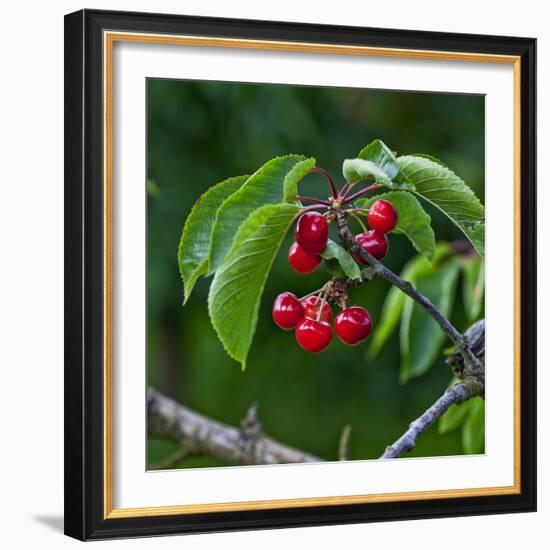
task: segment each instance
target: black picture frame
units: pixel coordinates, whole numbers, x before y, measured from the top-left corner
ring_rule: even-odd
[[[65,533],[80,540],[318,525],[536,511],[536,257],[536,39],[525,38],[272,22],[139,13],[84,10],[65,16]],[[521,189],[521,261],[520,272],[521,376],[520,393],[521,445],[521,490],[519,494],[374,503],[127,518],[104,518],[104,433],[103,336],[104,332],[103,297],[104,226],[103,211],[103,30],[167,34],[349,45],[519,56],[521,66]]]

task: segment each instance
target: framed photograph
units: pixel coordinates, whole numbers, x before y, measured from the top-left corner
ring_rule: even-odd
[[[532,511],[536,508],[536,444],[535,39],[84,10],[65,17],[65,530],[81,540]]]

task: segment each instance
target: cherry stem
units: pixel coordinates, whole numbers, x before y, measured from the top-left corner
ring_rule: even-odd
[[[306,207],[302,208],[298,214],[299,215],[300,215],[305,212],[313,210],[326,209],[328,208],[328,206],[324,204],[320,203],[318,204],[309,205]]]
[[[324,169],[319,167],[315,167],[311,169],[310,173],[317,173],[321,174],[325,177],[328,182],[331,189],[332,197],[337,200],[338,194],[336,187],[329,173]]]
[[[318,308],[317,317],[316,321],[319,322],[320,322],[324,307],[326,301],[325,298],[324,291],[322,297],[320,306]],[[319,300],[319,296],[318,296],[316,301],[315,306],[317,306]]]
[[[353,201],[362,196],[368,193],[381,187],[382,187],[382,184],[376,183],[374,184],[369,186],[359,191],[344,199],[343,204],[346,204]]]
[[[368,231],[365,225],[360,218],[356,214],[352,213],[350,213],[353,218],[357,221],[365,233]]]
[[[301,301],[305,299],[309,298],[309,297],[319,293],[324,290],[324,286],[311,292],[305,295],[298,299]]]
[[[302,195],[297,195],[295,200],[298,200],[302,202],[308,202],[315,203],[326,206],[330,206],[330,202],[325,200],[315,198],[315,197],[306,196]]]
[[[351,188],[351,184],[349,183],[345,183],[340,190],[339,197],[340,195],[340,200],[344,200],[346,197]]]

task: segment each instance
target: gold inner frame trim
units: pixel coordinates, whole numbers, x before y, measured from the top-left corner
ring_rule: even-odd
[[[297,42],[222,38],[210,37],[103,31],[104,109],[104,230],[104,518],[108,519],[254,510],[374,503],[517,494],[521,492],[520,431],[520,264],[521,220],[520,201],[521,179],[521,95],[521,66],[520,57],[507,55],[390,48]],[[510,486],[338,496],[217,503],[135,508],[113,509],[112,424],[113,400],[112,379],[113,372],[112,353],[112,310],[113,200],[113,46],[117,42],[266,50],[275,51],[400,58],[413,59],[509,64],[513,65],[514,107],[514,218],[515,231],[514,252],[514,436],[514,484]]]

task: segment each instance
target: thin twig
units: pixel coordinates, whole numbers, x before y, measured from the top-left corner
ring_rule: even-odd
[[[194,454],[187,449],[188,448],[182,447],[175,452],[164,460],[150,467],[151,470],[163,470],[170,469],[177,465],[181,461],[193,455]]]
[[[342,431],[340,438],[339,445],[339,460],[344,461],[349,460],[349,456],[350,452],[349,450],[351,434],[352,429],[351,425],[346,425]]]
[[[442,416],[449,408],[452,404],[459,404],[477,395],[482,395],[484,391],[484,386],[480,381],[474,378],[469,378],[447,389],[441,397],[419,417],[410,424],[408,430],[398,439],[391,445],[387,447],[381,458],[397,458],[404,452],[409,451],[413,449],[419,436],[423,433]]]

